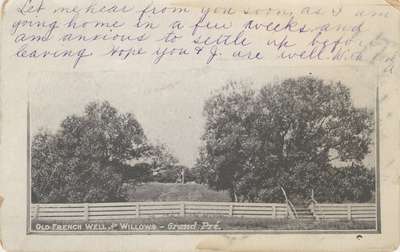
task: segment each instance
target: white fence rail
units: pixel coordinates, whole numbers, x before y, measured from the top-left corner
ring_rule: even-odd
[[[354,203],[350,204],[316,204],[313,206],[311,206],[315,218],[321,220],[336,220],[341,219],[345,220],[368,221],[376,221],[377,211],[376,204],[364,203]]]
[[[261,203],[242,203],[220,202],[128,202],[124,203],[101,203],[67,204],[31,204],[31,218],[38,220],[101,220],[124,219],[147,217],[186,216],[225,216],[271,218],[286,218],[288,214],[287,204]]]
[[[255,218],[292,218],[293,216],[286,204],[270,203],[244,203],[222,202],[124,202],[122,203],[88,203],[66,204],[32,204],[30,215],[32,219],[41,220],[102,220],[125,219],[148,217],[187,216],[229,216]],[[316,220],[339,220],[376,221],[376,217],[377,213],[376,204],[355,203],[353,204],[318,204],[310,205],[311,212]]]

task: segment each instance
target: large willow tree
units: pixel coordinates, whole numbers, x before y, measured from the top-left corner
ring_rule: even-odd
[[[87,105],[83,115],[70,115],[61,124],[61,128],[54,134],[44,131],[35,135],[32,142],[32,202],[89,202],[118,201],[125,200],[124,190],[122,186],[130,167],[129,161],[140,159],[148,153],[149,148],[142,127],[131,113],[121,114],[107,102],[99,103],[94,102]]]
[[[206,120],[203,144],[196,167],[199,180],[219,190],[229,190],[233,201],[280,201],[284,200],[280,187],[284,188],[292,200],[303,201],[310,197],[311,190],[314,189],[316,199],[320,201],[367,201],[371,198],[374,187],[374,175],[372,169],[365,168],[363,161],[369,151],[373,127],[372,112],[365,108],[356,108],[353,103],[349,89],[341,83],[327,84],[322,80],[311,77],[303,77],[296,79],[288,79],[277,85],[267,85],[256,91],[244,85],[230,83],[207,100],[204,109]]]

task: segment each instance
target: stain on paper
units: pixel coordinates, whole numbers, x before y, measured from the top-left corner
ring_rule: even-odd
[[[400,0],[384,0],[393,7],[400,11]]]
[[[1,5],[0,14],[0,18],[4,18],[3,17],[5,14],[5,8],[9,1],[10,0],[3,0],[2,4]]]
[[[206,252],[213,251],[217,252],[218,251],[229,251],[229,246],[230,248],[232,244],[232,240],[226,237],[220,236],[215,236],[215,237],[203,239],[196,245],[196,251]]]
[[[1,232],[0,234],[0,252],[6,251],[3,249],[3,244],[1,238]],[[0,194],[0,209],[2,205],[2,204],[4,200],[4,199]]]

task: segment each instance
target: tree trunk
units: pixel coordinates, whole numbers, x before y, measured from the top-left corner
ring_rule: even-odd
[[[238,202],[238,198],[234,187],[233,185],[229,191],[232,203],[233,202]]]
[[[234,202],[238,202],[238,198],[236,193],[234,190],[233,194],[234,192]]]

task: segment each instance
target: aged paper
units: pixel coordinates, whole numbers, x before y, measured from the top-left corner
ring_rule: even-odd
[[[11,0],[3,2],[1,10],[1,109],[0,230],[2,246],[8,251],[392,251],[399,245],[399,109],[400,9],[397,1],[273,1],[109,1]]]

